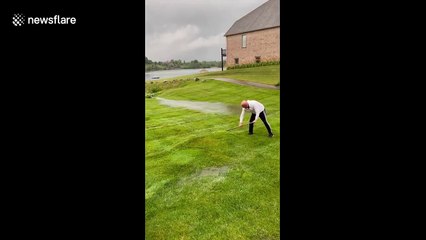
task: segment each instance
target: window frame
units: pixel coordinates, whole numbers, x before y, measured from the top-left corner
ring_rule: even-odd
[[[247,48],[247,34],[242,34],[242,37],[241,42],[242,40],[241,44],[242,48]]]

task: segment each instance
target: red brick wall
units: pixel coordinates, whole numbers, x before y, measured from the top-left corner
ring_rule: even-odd
[[[227,46],[226,66],[231,66],[235,63],[234,59],[239,57],[239,64],[243,64],[252,63],[256,62],[255,56],[260,56],[262,62],[267,61],[280,60],[280,27],[268,29],[252,32],[246,33],[247,43],[247,47],[242,49],[242,34],[228,36],[226,40]]]

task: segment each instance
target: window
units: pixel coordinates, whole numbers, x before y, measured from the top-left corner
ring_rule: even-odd
[[[260,63],[261,61],[261,57],[260,56],[256,56],[255,59],[256,63]]]
[[[234,58],[235,64],[239,64],[239,58]]]
[[[247,37],[244,33],[242,36],[242,48],[246,48],[247,46]]]

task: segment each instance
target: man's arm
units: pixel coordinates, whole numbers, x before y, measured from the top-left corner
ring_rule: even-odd
[[[239,126],[241,127],[242,125],[245,112],[244,108],[243,108],[241,113],[240,118]]]
[[[261,112],[256,111],[256,113],[254,121],[251,123],[255,123],[259,117],[260,113]]]

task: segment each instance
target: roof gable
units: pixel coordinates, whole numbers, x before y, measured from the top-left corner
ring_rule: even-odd
[[[224,35],[227,36],[241,33],[248,32],[280,26],[280,15],[279,0],[269,0],[257,8],[235,22],[231,27]]]

